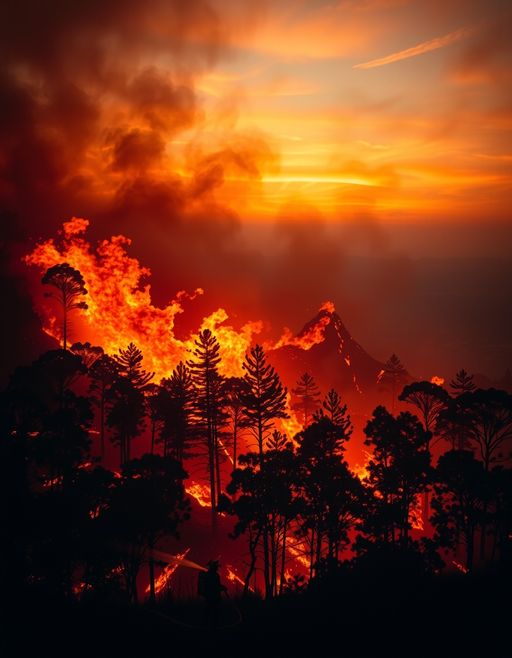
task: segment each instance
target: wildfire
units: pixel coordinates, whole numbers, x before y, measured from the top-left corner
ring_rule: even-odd
[[[167,564],[164,568],[162,572],[155,580],[155,594],[158,594],[166,588],[169,584],[171,577],[178,567],[180,565],[178,561],[184,559],[190,550],[188,547],[184,552],[175,556],[177,561],[176,563]],[[150,589],[150,585],[146,586],[145,594],[149,593]]]
[[[285,328],[281,337],[275,344],[268,346],[268,349],[275,350],[285,346],[294,346],[299,347],[306,351],[312,348],[313,346],[323,342],[325,338],[325,329],[331,321],[331,314],[333,310],[327,314],[321,315],[315,323],[306,331],[296,337],[290,329]],[[318,309],[321,311],[327,311],[326,304],[330,308],[334,309],[332,302],[326,302]]]
[[[243,579],[236,573],[235,569],[231,565],[227,565],[226,570],[226,576],[228,581],[234,584],[242,585],[242,588],[245,584]],[[249,585],[249,590],[254,592],[253,587]]]
[[[282,430],[286,435],[292,439],[296,436],[295,435],[303,430],[303,426],[298,420],[296,415],[291,406],[291,395],[288,391],[286,399],[286,411],[289,417],[283,419],[279,419],[278,423],[281,425]]]
[[[368,465],[372,457],[371,453],[364,449],[364,460],[363,464],[356,463],[351,469],[352,473],[360,479],[358,480],[364,481],[369,475]]]
[[[291,544],[287,544],[287,549],[292,556],[298,563],[307,568],[309,568],[310,564],[309,558],[306,556],[307,551],[306,547],[301,543],[297,543],[295,546]]]
[[[194,336],[182,341],[174,335],[175,317],[183,311],[182,302],[204,293],[199,287],[192,295],[181,290],[165,308],[153,306],[151,298],[151,286],[145,282],[152,272],[126,253],[131,240],[121,235],[100,241],[94,250],[84,236],[89,224],[87,219],[74,218],[63,224],[61,245],[50,239],[36,246],[24,259],[27,264],[37,266],[42,273],[49,267],[65,262],[80,271],[86,283],[88,308],[78,310],[84,326],[76,326],[76,338],[99,344],[112,355],[132,341],[143,351],[145,368],[155,373],[157,380],[169,376],[178,362],[189,358],[194,346]],[[241,365],[255,335],[262,330],[262,322],[247,322],[238,331],[225,323],[229,316],[224,309],[220,308],[202,320],[199,330],[210,329],[217,337],[223,359],[219,367],[221,374],[229,376],[243,376]],[[61,340],[60,324],[54,312],[47,303],[42,309],[45,332]]]
[[[424,528],[423,516],[422,505],[422,495],[416,496],[412,505],[409,512],[409,523],[413,529],[422,531]]]
[[[318,312],[325,311],[328,313],[333,314],[335,311],[335,307],[334,302],[326,300],[320,307]]]
[[[211,501],[210,490],[206,485],[202,485],[196,482],[192,482],[185,487],[187,494],[194,498],[198,502],[201,507],[211,507]]]
[[[431,383],[439,386],[443,386],[445,382],[445,379],[442,377],[434,375],[430,380]]]

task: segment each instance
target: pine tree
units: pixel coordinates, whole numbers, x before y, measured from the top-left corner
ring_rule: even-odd
[[[246,426],[246,422],[244,416],[244,410],[242,397],[242,393],[248,389],[246,383],[242,378],[234,377],[226,379],[225,386],[225,407],[231,427],[232,461],[233,469],[237,468],[238,451],[237,450],[240,433]]]
[[[218,372],[218,367],[221,361],[219,342],[208,328],[201,332],[195,342],[194,359],[187,362],[195,386],[196,400],[197,429],[206,444],[212,514],[212,522],[214,530],[216,526],[217,504],[218,494],[220,489],[219,446],[219,431],[224,419],[222,411],[222,379]]]
[[[119,348],[119,354],[113,357],[118,365],[120,375],[126,378],[136,389],[143,390],[153,377],[155,373],[149,373],[142,368],[143,355],[140,349],[135,346],[133,342],[130,342],[126,349]]]
[[[476,387],[473,381],[473,375],[468,373],[465,369],[461,369],[456,373],[455,378],[451,380],[450,387],[453,391],[455,395],[459,395],[463,393],[473,391]]]
[[[272,366],[266,362],[264,351],[260,345],[256,345],[246,356],[242,367],[245,371],[244,380],[248,389],[242,393],[242,400],[244,404],[244,415],[248,426],[256,438],[260,460],[262,461],[266,436],[273,427],[276,418],[287,418],[286,406],[287,390],[282,384],[278,375]]]
[[[394,352],[384,365],[384,371],[382,380],[390,384],[392,396],[392,412],[394,415],[395,409],[397,388],[405,382],[407,373],[398,356]]]
[[[352,434],[353,428],[346,404],[342,404],[340,396],[334,389],[330,389],[326,395],[322,404],[322,408],[315,413],[315,420],[318,420],[324,416],[327,416],[331,422],[341,430],[347,441]]]
[[[52,286],[56,288],[56,292],[45,293],[45,297],[56,299],[63,309],[63,349],[67,350],[68,318],[69,312],[75,309],[87,309],[87,305],[84,301],[80,301],[81,297],[87,294],[83,277],[81,273],[67,263],[62,263],[51,267],[46,271],[41,280],[43,284]]]
[[[296,388],[292,389],[292,393],[299,399],[299,402],[295,404],[295,408],[301,411],[303,420],[303,426],[304,428],[308,426],[311,420],[312,415],[319,406],[319,401],[320,391],[314,379],[309,373],[304,372],[297,382]]]
[[[164,448],[164,455],[171,455],[181,463],[185,457],[187,448],[191,438],[193,418],[193,408],[195,395],[194,390],[194,384],[190,369],[181,361],[173,371],[170,378],[162,379],[162,388],[157,402],[162,423],[160,438]]]
[[[279,377],[272,366],[266,362],[264,351],[260,345],[256,345],[246,356],[242,367],[245,371],[244,379],[248,390],[241,395],[244,403],[244,413],[247,425],[255,436],[258,448],[258,458],[261,470],[264,465],[264,446],[266,438],[273,427],[275,418],[287,418],[286,407],[287,389],[283,387]],[[263,544],[265,589],[268,596],[272,590],[271,581],[269,543],[270,529],[265,522],[262,530]]]
[[[89,390],[92,395],[92,401],[99,407],[100,442],[101,456],[105,457],[105,423],[108,410],[108,406],[111,399],[110,391],[119,374],[118,364],[114,359],[104,353],[93,364],[89,370],[90,383]]]

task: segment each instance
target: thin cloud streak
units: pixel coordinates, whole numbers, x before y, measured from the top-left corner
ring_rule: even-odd
[[[376,59],[360,64],[354,65],[353,68],[358,69],[368,69],[382,66],[413,57],[427,53],[450,45],[468,36],[471,32],[472,28],[464,27],[447,34],[419,44],[413,47],[393,53],[384,57]]]

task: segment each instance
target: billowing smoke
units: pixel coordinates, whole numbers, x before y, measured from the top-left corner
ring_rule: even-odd
[[[37,239],[54,236],[63,222],[73,216],[90,218],[92,240],[123,234],[132,239],[134,255],[152,270],[153,302],[164,306],[180,290],[205,289],[206,294],[196,301],[198,317],[222,305],[242,321],[261,318],[271,320],[277,336],[285,323],[297,331],[325,299],[332,299],[350,328],[380,359],[399,351],[407,363],[418,350],[414,337],[432,316],[432,329],[450,318],[450,307],[431,307],[411,331],[410,325],[432,299],[430,290],[418,289],[418,278],[424,276],[409,254],[410,242],[392,239],[376,218],[372,188],[355,188],[359,208],[367,203],[367,209],[344,225],[331,226],[315,207],[284,207],[274,221],[258,222],[244,214],[243,200],[257,194],[264,175],[279,168],[279,156],[268,134],[237,129],[236,109],[230,99],[219,99],[214,115],[208,114],[200,82],[208,72],[234,55],[234,34],[249,31],[265,10],[265,3],[210,3],[205,0],[82,0],[78,2],[24,0],[0,4],[0,242],[2,246],[2,275],[8,295],[9,321],[1,324],[8,368],[33,357],[43,345],[33,341],[40,325],[28,301],[27,276],[32,276],[19,261]],[[443,343],[433,339],[429,355],[453,353],[451,342],[462,326],[455,321]],[[457,70],[462,73],[474,65],[475,55],[468,52]],[[501,363],[510,353],[509,343],[489,363]],[[459,357],[467,358],[476,352],[471,341]],[[387,169],[379,173],[392,186],[395,174]],[[449,364],[454,367],[475,367],[466,361]],[[488,342],[492,329],[476,342]],[[474,307],[472,299],[465,299],[463,308]]]

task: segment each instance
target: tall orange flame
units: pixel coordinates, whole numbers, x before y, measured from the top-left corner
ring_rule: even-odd
[[[208,486],[199,483],[194,481],[190,481],[190,483],[185,486],[186,493],[195,499],[201,507],[211,507],[211,499],[210,490]]]
[[[132,341],[144,352],[144,368],[155,373],[157,380],[169,376],[179,361],[189,358],[194,346],[194,336],[182,341],[174,335],[175,317],[183,311],[182,302],[204,293],[199,287],[192,295],[179,291],[173,301],[163,308],[152,305],[150,285],[145,282],[152,272],[128,255],[126,249],[132,241],[121,235],[102,240],[94,250],[84,236],[89,224],[87,219],[73,218],[63,224],[62,239],[60,245],[50,239],[38,245],[24,259],[27,264],[36,266],[43,272],[49,267],[64,262],[79,270],[84,278],[88,290],[87,301],[88,308],[80,311],[81,323],[76,326],[74,339],[88,340],[99,344],[112,355]],[[222,375],[239,376],[243,374],[241,364],[254,336],[262,330],[262,322],[248,322],[238,330],[227,324],[228,315],[224,309],[220,308],[204,318],[199,329],[210,329],[219,341],[222,360],[219,369]],[[41,310],[44,318],[44,330],[60,340],[60,327],[55,312],[46,304]]]

